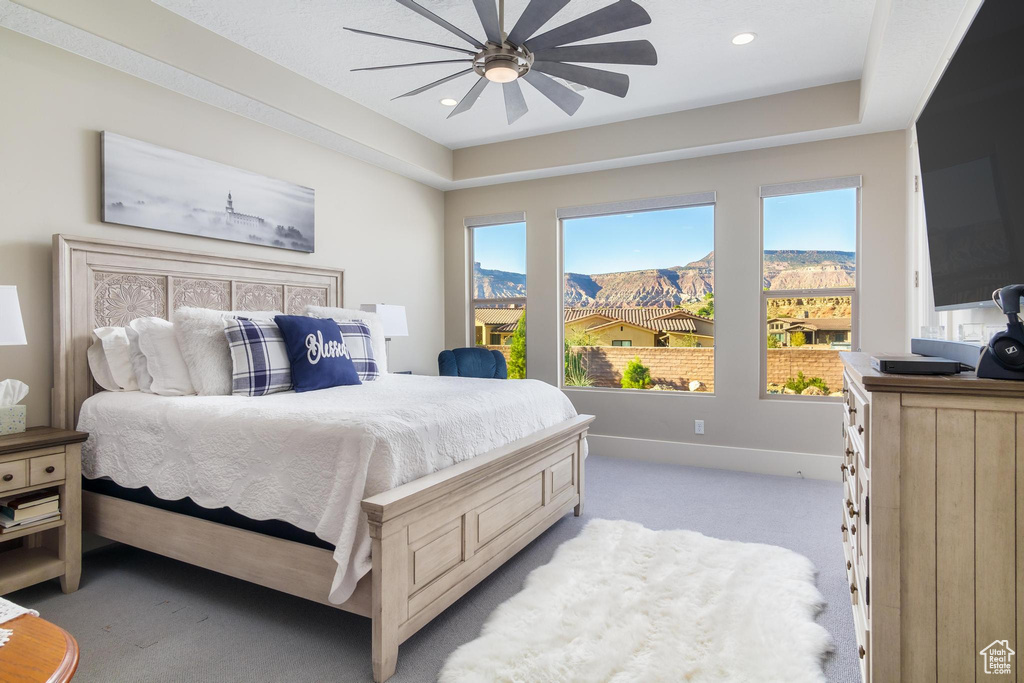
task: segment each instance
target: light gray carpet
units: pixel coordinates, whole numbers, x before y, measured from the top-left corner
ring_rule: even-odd
[[[221,683],[249,681],[370,681],[370,621],[352,615],[128,547],[112,546],[86,554],[81,589],[64,596],[55,580],[6,596],[15,602],[38,609],[42,616],[71,631],[81,646],[81,663],[76,681],[113,683],[144,681],[214,681]],[[519,591],[528,572],[549,561],[556,547],[579,532],[589,518],[631,519],[653,529],[687,529],[724,539],[781,545],[808,556],[819,570],[818,585],[828,602],[818,620],[834,637],[836,651],[823,664],[829,681],[844,683],[860,681],[854,630],[838,524],[842,488],[834,483],[592,457],[588,459],[586,509],[583,518],[566,517],[401,647],[395,682],[434,681],[449,652],[477,636],[484,621],[496,606]]]

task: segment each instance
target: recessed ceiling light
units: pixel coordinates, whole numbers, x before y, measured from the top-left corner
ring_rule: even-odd
[[[732,39],[732,43],[735,45],[745,45],[750,43],[756,38],[756,34],[751,32],[745,32],[736,35]]]
[[[454,99],[450,98],[444,98],[439,101],[441,105],[449,107],[453,107],[457,105],[458,101]]]

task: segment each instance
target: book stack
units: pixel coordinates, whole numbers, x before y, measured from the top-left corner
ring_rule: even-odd
[[[0,498],[0,535],[40,524],[56,521],[60,519],[59,495],[56,490],[50,489],[7,498]]]

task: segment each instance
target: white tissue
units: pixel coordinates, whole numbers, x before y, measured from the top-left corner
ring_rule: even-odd
[[[12,406],[23,400],[29,394],[29,386],[18,380],[9,379],[0,382],[0,406]]]

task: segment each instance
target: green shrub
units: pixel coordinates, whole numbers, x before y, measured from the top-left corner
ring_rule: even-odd
[[[622,388],[633,389],[645,389],[649,387],[651,383],[650,371],[648,367],[643,364],[637,355],[633,360],[628,363],[623,373],[621,384]]]
[[[707,292],[704,297],[705,304],[697,310],[697,315],[713,319],[714,317],[714,292]]]
[[[526,325],[525,314],[520,319],[514,334],[511,339],[510,355],[508,363],[508,377],[511,379],[524,379],[526,376]]]
[[[582,352],[572,352],[568,338],[566,339],[564,348],[565,386],[593,386],[594,382],[589,376],[584,358]]]
[[[803,346],[806,342],[806,337],[804,333],[799,331],[791,334],[790,337],[790,345],[794,347],[798,347]]]
[[[769,334],[767,338],[767,348],[773,349],[776,348],[780,348],[781,344],[777,336]]]
[[[800,370],[796,378],[789,378],[785,384],[785,388],[789,389],[800,395],[808,386],[814,386],[819,388],[827,395],[830,393],[829,388],[823,379],[819,377],[813,377],[808,380]]]

